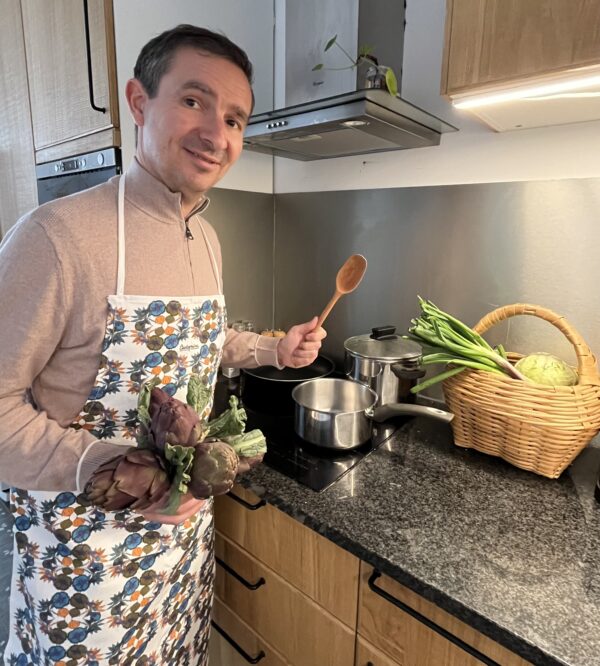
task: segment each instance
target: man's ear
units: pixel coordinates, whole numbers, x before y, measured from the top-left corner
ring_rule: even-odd
[[[148,96],[142,84],[138,79],[132,78],[127,81],[125,92],[126,97],[131,114],[136,125],[140,127],[144,125],[144,114],[145,106]]]

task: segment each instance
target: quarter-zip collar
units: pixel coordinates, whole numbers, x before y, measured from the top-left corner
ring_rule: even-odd
[[[166,185],[151,174],[134,157],[127,171],[127,188],[125,194],[126,200],[150,216],[163,222],[181,225],[182,221],[187,222],[193,215],[201,213],[209,206],[209,198],[203,195],[189,214],[184,219],[181,210],[181,193],[171,191]]]

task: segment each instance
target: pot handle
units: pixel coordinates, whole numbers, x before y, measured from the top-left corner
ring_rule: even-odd
[[[391,403],[376,408],[375,410],[365,410],[366,415],[378,423],[382,423],[395,416],[421,416],[430,417],[444,422],[449,423],[453,420],[454,414],[437,408],[420,405],[397,403]]]
[[[426,374],[425,370],[420,368],[412,369],[407,369],[403,368],[401,364],[391,364],[391,369],[395,376],[401,379],[405,379],[409,380],[422,378]]]

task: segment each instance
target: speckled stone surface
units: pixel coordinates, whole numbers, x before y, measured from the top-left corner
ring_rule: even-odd
[[[419,417],[404,424],[390,440],[330,488],[319,494],[262,465],[246,476],[241,483],[277,507],[532,662],[539,665],[600,666],[600,505],[594,500],[593,490],[600,463],[600,442],[594,441],[558,480],[550,480],[516,469],[499,459],[454,446],[449,426]]]

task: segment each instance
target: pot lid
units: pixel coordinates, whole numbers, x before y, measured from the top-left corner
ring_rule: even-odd
[[[346,340],[344,344],[345,349],[350,353],[360,357],[373,360],[393,362],[398,361],[420,361],[422,356],[422,347],[417,343],[395,334],[395,327],[391,326],[373,327],[372,333],[352,337]]]

